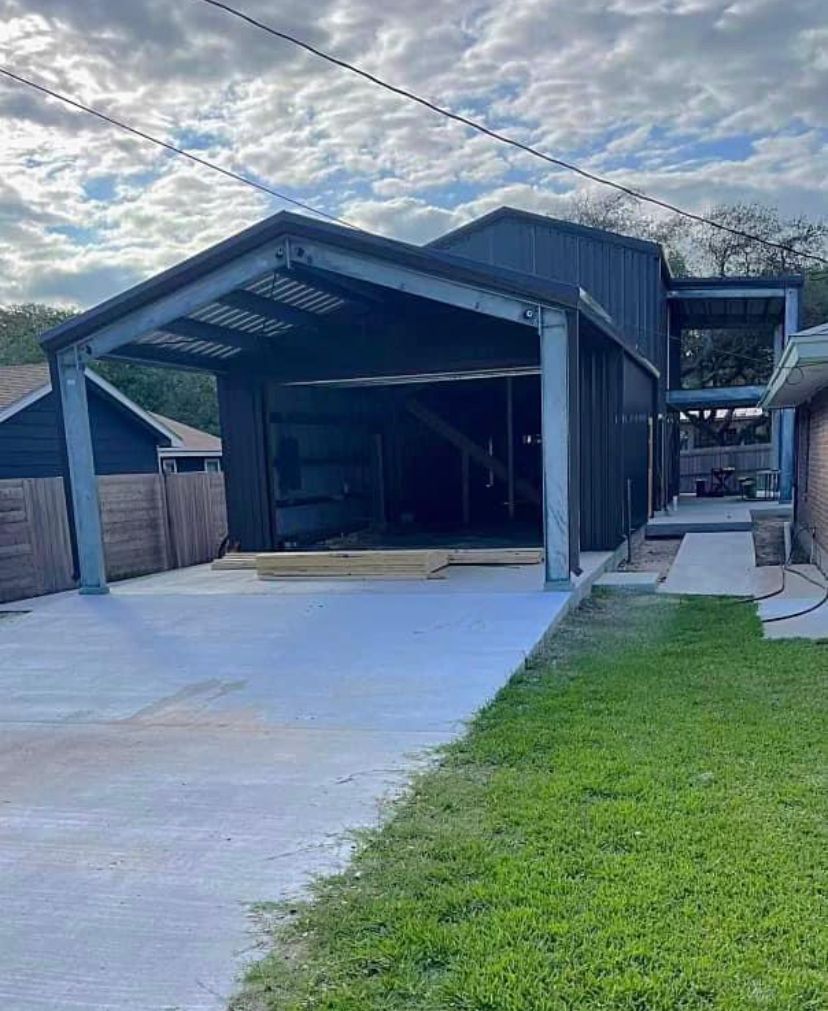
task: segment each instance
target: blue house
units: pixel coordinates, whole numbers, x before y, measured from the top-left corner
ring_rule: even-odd
[[[95,471],[99,475],[158,472],[160,466],[165,471],[220,470],[221,442],[214,436],[143,409],[92,370],[86,370],[86,384]],[[48,365],[44,363],[0,367],[0,478],[35,478],[61,476],[64,472],[63,432],[59,418],[59,401],[52,389]]]

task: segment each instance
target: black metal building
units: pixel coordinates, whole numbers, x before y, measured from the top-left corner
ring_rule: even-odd
[[[684,312],[686,299],[676,303],[668,269],[657,245],[504,208],[421,248],[283,212],[60,326],[42,338],[61,386],[82,582],[88,590],[105,587],[94,489],[88,464],[86,406],[75,378],[85,362],[97,357],[211,371],[218,377],[230,537],[242,550],[268,550],[317,544],[333,535],[370,529],[376,539],[425,544],[451,538],[545,544],[548,586],[566,586],[583,550],[610,550],[671,496],[667,430],[671,313]]]

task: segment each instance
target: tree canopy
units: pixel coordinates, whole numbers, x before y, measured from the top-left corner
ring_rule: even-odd
[[[135,365],[112,361],[98,361],[93,368],[141,407],[219,435],[219,423],[215,381],[211,375]],[[74,315],[71,310],[31,303],[0,307],[0,365],[35,363],[45,359],[37,339],[39,335]]]

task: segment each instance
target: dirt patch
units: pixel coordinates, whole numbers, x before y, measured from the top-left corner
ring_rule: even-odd
[[[752,529],[756,566],[767,566],[782,565],[785,561],[784,517],[774,517],[754,516]]]
[[[679,549],[682,538],[675,538],[643,539],[633,546],[632,561],[628,562],[625,558],[618,566],[618,570],[635,572],[646,571],[658,571],[662,579],[666,577]]]

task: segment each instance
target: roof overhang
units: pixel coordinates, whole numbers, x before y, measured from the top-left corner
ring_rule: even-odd
[[[392,374],[465,373],[518,369],[537,362],[537,343],[519,335],[537,333],[545,312],[574,311],[611,339],[621,342],[617,327],[602,307],[576,285],[544,279],[288,213],[284,211],[59,326],[40,339],[51,354],[74,346],[85,359],[107,356],[134,362],[221,373],[248,368],[285,382],[361,380]],[[485,327],[476,329],[461,322],[454,331],[467,333],[466,347],[452,359],[452,348],[430,359],[424,347],[401,371],[389,372],[389,362],[378,352],[366,372],[366,362],[351,360],[349,338],[370,331],[375,351],[386,339],[389,321],[416,327],[416,320],[443,311],[474,313],[481,319],[510,323],[514,341],[501,329],[486,343]],[[427,332],[428,323],[419,322],[421,334]],[[652,364],[641,358],[641,364],[653,371]]]
[[[803,279],[798,275],[791,276],[765,277],[685,278],[672,280],[668,296],[675,325],[683,329],[708,329],[753,328],[779,325],[784,319],[786,299],[790,291],[802,287]]]
[[[828,323],[790,336],[758,406],[771,410],[795,407],[808,401],[823,389],[828,388]]]
[[[86,358],[109,356],[140,362],[221,372],[277,352],[282,363],[306,348],[309,335],[326,336],[334,352],[340,346],[344,328],[358,323],[361,309],[385,311],[394,302],[411,305],[411,299],[473,312],[537,330],[541,309],[576,309],[580,303],[578,287],[478,264],[438,252],[283,212],[57,327],[40,338],[44,348],[53,353],[75,346]]]

